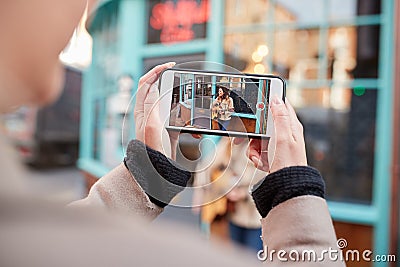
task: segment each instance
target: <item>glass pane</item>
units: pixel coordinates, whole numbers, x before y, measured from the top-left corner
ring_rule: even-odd
[[[250,5],[249,1],[237,0],[225,0],[225,25],[229,26],[233,26],[255,24],[262,23],[266,21],[268,8],[269,8],[269,0],[252,0]]]
[[[338,80],[338,79],[345,80],[352,78],[377,78],[378,76],[379,39],[379,26],[360,26],[358,27],[338,27],[330,29],[328,35],[327,53],[329,61],[328,63],[330,68],[328,77]]]
[[[322,52],[325,53],[326,61],[321,57],[321,52],[319,51],[320,31],[315,29],[277,31],[274,36],[273,65],[273,73],[299,84],[306,80],[331,79],[335,82],[342,83],[357,78],[378,78],[379,36],[379,26],[360,26],[358,27],[337,27],[329,29],[327,33],[327,42]]]
[[[362,15],[371,15],[380,14],[381,12],[381,0],[358,0],[357,3],[357,13],[355,14]],[[336,2],[340,2],[341,3],[345,1],[337,0],[333,0]],[[382,0],[385,1],[390,1],[388,0]]]
[[[329,18],[330,20],[339,19],[347,19],[352,18],[357,15],[357,2],[362,2],[364,1],[350,0],[345,0],[347,1],[339,0],[329,0]],[[380,2],[375,0],[374,0],[376,2]],[[369,1],[365,1],[363,2],[367,2]]]
[[[329,30],[328,37],[327,53],[329,61],[328,64],[329,64],[328,77],[334,81],[342,82],[353,78],[353,72],[357,64],[357,27],[340,27],[338,28],[333,28]]]
[[[354,78],[378,78],[378,69],[379,53],[380,49],[379,45],[380,35],[380,30],[379,26],[359,26],[357,29],[357,52],[356,56],[357,60],[357,65],[353,72]]]
[[[367,90],[362,93],[345,88],[296,89],[288,88],[288,98],[295,107],[299,118],[304,126],[308,160],[310,165],[320,170],[326,182],[328,200],[362,203],[371,203],[374,154],[375,124],[377,90]]]
[[[371,0],[355,1],[357,0],[331,0],[327,1],[321,0],[276,0],[275,18],[275,22],[281,23],[284,22],[296,22],[304,24],[311,24],[320,23],[327,20],[350,19],[358,15],[371,15],[380,14],[381,1]]]
[[[93,55],[92,66],[95,78],[93,82],[95,83],[94,87],[97,92],[104,92],[111,93],[114,89],[116,78],[121,74],[119,66],[120,56],[118,42],[119,35],[118,32],[118,28],[116,22],[117,21],[114,17],[113,23],[109,24],[103,24],[97,31],[93,33],[93,39],[96,40],[93,47]]]
[[[147,25],[147,43],[161,43],[166,44],[180,42],[185,42],[201,38],[206,38],[207,23],[209,18],[209,1],[205,0],[190,1],[182,0],[169,1],[163,0],[149,0],[147,3],[147,16],[148,20]]]
[[[268,69],[267,60],[269,53],[269,46],[266,42],[267,34],[263,32],[258,33],[248,34],[231,34],[225,35],[224,46],[224,58],[225,64],[229,65],[235,68],[240,71],[248,73],[270,73],[272,72]]]
[[[322,0],[298,0],[294,1],[292,0],[276,0],[275,21],[279,23],[286,22],[291,21],[289,22],[308,23],[318,23],[325,20],[324,15],[324,8],[326,1]]]
[[[310,29],[306,30],[296,30],[278,31],[275,33],[273,57],[273,63],[274,73],[284,78],[288,78],[295,81],[318,79],[319,66],[319,30],[315,29]]]

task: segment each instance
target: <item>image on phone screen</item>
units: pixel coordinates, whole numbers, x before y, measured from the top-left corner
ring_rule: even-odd
[[[255,76],[235,75],[223,73],[200,73],[174,70],[169,74],[172,91],[169,103],[169,120],[168,124],[170,129],[189,129],[215,133],[225,135],[229,133],[233,133],[249,135],[266,135],[268,127],[268,107],[271,89],[271,77]]]

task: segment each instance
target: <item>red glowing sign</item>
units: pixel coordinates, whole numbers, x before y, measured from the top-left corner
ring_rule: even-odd
[[[207,22],[209,17],[209,4],[208,0],[197,1],[195,0],[180,0],[174,1],[168,0],[163,3],[156,4],[152,9],[150,19],[150,26],[155,30],[161,31],[160,38],[161,43],[171,43],[188,41],[193,40],[196,36],[193,27],[196,24],[203,24]]]

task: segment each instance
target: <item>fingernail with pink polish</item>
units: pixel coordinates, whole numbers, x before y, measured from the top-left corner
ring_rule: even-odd
[[[252,156],[251,159],[253,163],[254,163],[256,167],[263,167],[263,164],[260,159],[259,160],[256,156]]]

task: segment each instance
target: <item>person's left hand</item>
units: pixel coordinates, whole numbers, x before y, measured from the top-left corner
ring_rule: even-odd
[[[172,132],[174,131],[167,132],[164,126],[165,122],[161,121],[159,107],[159,96],[158,83],[160,75],[164,70],[172,67],[177,63],[173,62],[169,62],[155,67],[143,76],[140,78],[135,103],[134,114],[136,133],[136,139],[142,142],[153,149],[158,151],[173,159],[176,159],[176,151],[178,143],[179,132]],[[202,136],[195,134],[191,134],[195,138],[199,138]]]
[[[168,156],[172,156],[169,148],[163,146],[163,138],[167,137],[171,143],[177,144],[178,134],[173,134],[170,136],[166,135],[163,123],[160,118],[159,109],[159,97],[158,82],[160,74],[166,69],[173,67],[176,63],[170,62],[155,67],[143,76],[140,78],[136,98],[134,114],[136,133],[136,139],[144,143],[148,146]]]

